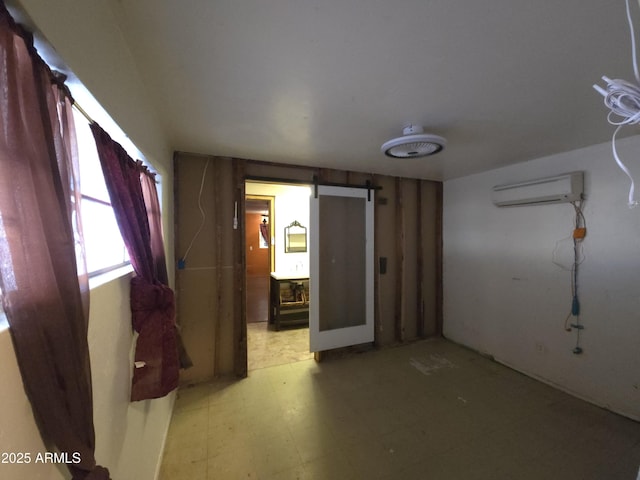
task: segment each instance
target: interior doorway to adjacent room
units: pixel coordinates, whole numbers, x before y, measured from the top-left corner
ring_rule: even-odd
[[[269,277],[272,270],[271,251],[271,231],[273,227],[273,197],[267,196],[247,196],[245,206],[245,244],[246,266],[247,323],[268,322]]]
[[[271,308],[270,295],[271,274],[279,272],[308,278],[309,264],[308,251],[288,251],[285,245],[285,228],[294,222],[309,226],[309,187],[305,186],[247,181],[245,202],[246,301],[247,339],[247,363],[249,371],[270,366],[286,364],[313,358],[309,350],[308,321],[291,325],[276,325],[269,321]]]

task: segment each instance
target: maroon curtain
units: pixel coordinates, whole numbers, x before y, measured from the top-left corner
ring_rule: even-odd
[[[269,236],[270,238],[269,231],[269,225],[265,222],[264,222],[260,224],[260,233],[262,238],[265,243],[269,244]]]
[[[156,187],[155,178],[155,174],[150,172],[144,167],[139,175],[142,193],[149,225],[150,235],[150,244],[153,263],[153,269],[155,278],[163,284],[168,285],[168,278],[164,248],[161,210]]]
[[[0,285],[3,295],[2,300],[24,386],[45,445],[66,454],[69,460],[68,467],[74,479],[109,479],[109,471],[96,465],[90,363],[87,339],[88,319],[88,290],[84,265],[79,217],[77,157],[70,97],[64,86],[57,81],[33,48],[31,37],[13,22],[2,1],[0,1],[0,92],[0,197]]]
[[[132,160],[121,145],[113,141],[103,129],[94,123],[91,127],[96,143],[107,187],[118,224],[136,274],[131,282],[131,304],[133,328],[140,334],[137,338],[131,396],[132,401],[162,397],[177,387],[179,371],[178,338],[175,323],[175,300],[173,291],[166,285],[167,279],[166,266],[162,244],[157,239],[152,243],[150,223],[140,178],[149,175],[140,161]],[[159,224],[154,223],[154,232],[158,232]]]
[[[168,285],[168,278],[164,248],[161,209],[156,186],[155,175],[145,168],[141,173],[140,178],[144,201],[146,208],[150,231],[150,242],[156,277],[162,284]],[[183,344],[179,329],[176,323],[176,330],[180,368],[186,369],[192,367],[193,363],[186,350]]]

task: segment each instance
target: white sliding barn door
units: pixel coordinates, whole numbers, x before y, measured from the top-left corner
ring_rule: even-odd
[[[316,352],[374,341],[374,248],[374,190],[329,186],[317,186],[318,196],[311,196],[310,223],[310,350]]]

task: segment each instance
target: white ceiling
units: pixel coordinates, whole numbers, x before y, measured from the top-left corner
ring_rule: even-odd
[[[511,0],[464,1],[428,0],[182,0],[111,0],[114,11],[173,148],[182,151],[439,180],[447,179],[607,141],[614,130],[606,121],[607,110],[592,86],[602,75],[632,80],[631,50],[624,1],[580,0],[551,1]],[[449,147],[434,157],[406,160],[389,159],[379,152],[381,143],[400,134],[403,126],[413,123],[424,126],[427,131],[446,137]],[[640,23],[637,3],[632,10]]]

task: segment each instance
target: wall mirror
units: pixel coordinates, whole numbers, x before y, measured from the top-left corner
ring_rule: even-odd
[[[307,252],[307,228],[303,226],[297,221],[294,220],[289,226],[285,227],[284,235],[285,239],[285,253],[303,252]]]

